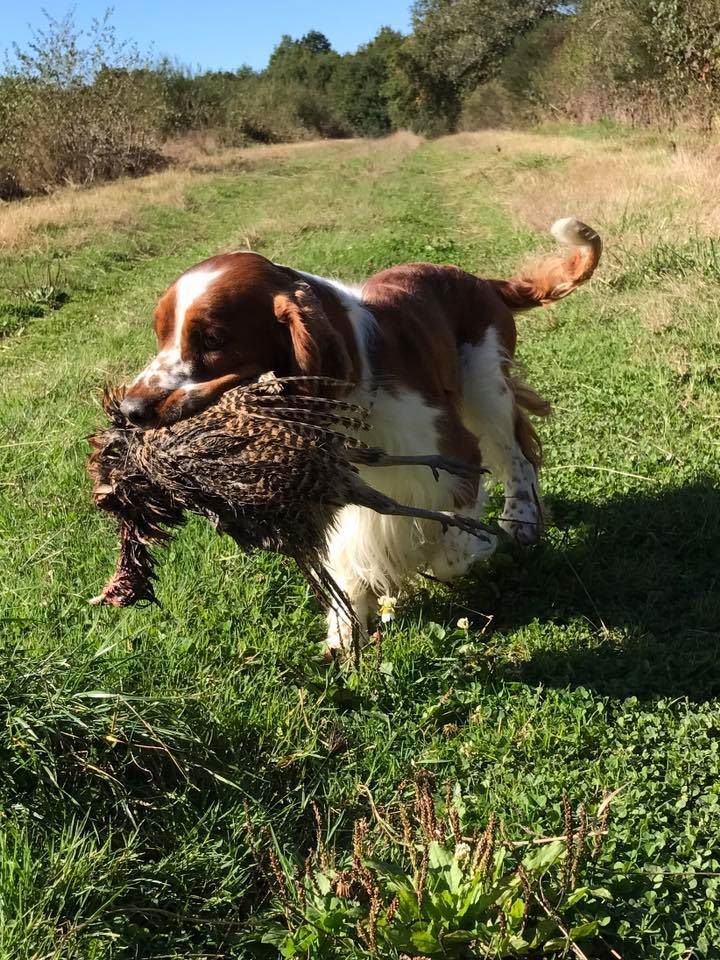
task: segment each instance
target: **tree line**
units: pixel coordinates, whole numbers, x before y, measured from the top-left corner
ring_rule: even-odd
[[[0,196],[7,198],[45,190],[61,182],[83,183],[151,170],[167,161],[162,145],[174,139],[211,132],[218,145],[287,141],[311,137],[382,136],[401,128],[431,136],[486,126],[531,124],[549,118],[583,122],[606,118],[626,123],[671,126],[681,121],[712,129],[720,83],[720,2],[716,0],[580,0],[575,4],[550,0],[414,0],[411,32],[406,35],[386,27],[355,52],[340,55],[322,32],[314,30],[299,38],[282,36],[263,70],[192,71],[166,59],[154,62],[118,38],[108,14],[82,31],[70,15],[60,19],[47,17],[25,48],[13,47],[0,78]]]

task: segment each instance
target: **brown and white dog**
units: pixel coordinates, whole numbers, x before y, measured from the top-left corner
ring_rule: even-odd
[[[215,401],[225,390],[271,371],[280,376],[297,374],[335,378],[352,385],[348,395],[371,409],[369,443],[397,455],[440,453],[489,467],[506,491],[502,527],[521,544],[533,544],[540,535],[542,512],[537,479],[541,448],[527,413],[546,415],[549,406],[510,373],[516,342],[514,313],[564,298],[594,273],[603,247],[597,233],[572,217],[555,222],[551,232],[558,241],[575,247],[569,256],[547,259],[525,274],[509,280],[483,280],[450,266],[408,264],[384,270],[358,288],[282,266],[252,252],[216,255],[185,272],[162,296],[154,313],[159,352],[130,386],[122,406],[128,418],[142,426],[166,424],[193,414]],[[347,592],[362,622],[370,615],[372,596],[394,592],[405,578],[428,567],[442,581],[463,574],[472,563],[491,554],[496,543],[433,524],[379,515],[354,505],[343,509],[328,544],[328,568]],[[368,482],[402,502],[437,510],[458,510],[479,517],[485,504],[484,485],[443,474],[438,482],[426,468],[374,468]],[[339,610],[329,611],[328,646],[346,645],[351,629]]]

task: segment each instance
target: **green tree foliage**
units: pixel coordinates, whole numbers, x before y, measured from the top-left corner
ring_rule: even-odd
[[[504,57],[494,79],[478,86],[463,101],[462,125],[467,128],[512,126],[534,121],[550,101],[546,72],[548,63],[554,61],[566,42],[573,18],[565,13],[546,16],[534,27],[518,39]]]
[[[397,90],[395,113],[398,120],[419,129],[434,133],[454,129],[460,115],[463,97],[497,74],[507,53],[515,42],[559,7],[553,0],[428,0],[416,0],[413,9],[413,33],[403,46],[398,63]]]
[[[498,102],[510,103],[510,121],[552,114],[580,120],[616,118],[633,123],[675,123],[696,119],[709,128],[714,116],[720,85],[720,6],[716,0],[584,0],[575,7],[559,7],[553,17],[546,13],[532,29],[520,34],[502,55],[493,88],[480,85],[467,98],[464,117],[465,124],[491,122]]]
[[[589,82],[595,85],[633,86],[651,79],[658,79],[658,62],[653,42],[650,4],[649,0],[585,0],[575,17],[569,18],[565,49],[558,52],[560,61],[564,61],[569,69],[565,81],[580,90]],[[554,57],[548,57],[544,67],[552,69]]]
[[[514,42],[502,61],[497,74],[502,83],[513,96],[527,99],[531,102],[535,102],[538,95],[538,89],[542,82],[543,72],[547,65],[566,40],[572,18],[565,13],[544,17],[538,24]]]
[[[287,35],[283,36],[270,57],[268,66],[261,76],[265,95],[270,91],[275,91],[286,106],[292,109],[299,127],[319,136],[342,136],[349,132],[333,105],[330,88],[341,59],[324,34],[314,30],[297,40]]]
[[[271,55],[265,74],[267,79],[292,84],[306,85],[316,90],[326,90],[341,57],[333,49],[328,39],[317,31],[312,31],[297,40],[287,35],[283,36]]]
[[[715,0],[650,0],[648,7],[651,19],[652,36],[656,53],[675,89],[681,95],[694,87],[713,97],[720,91],[720,4]],[[707,105],[714,109],[714,104]]]
[[[387,88],[390,99],[389,113],[393,124],[396,128],[408,127],[418,132],[434,134],[447,132],[455,128],[461,109],[461,95],[457,84],[448,75],[436,70],[427,54],[428,50],[415,35],[410,35],[400,46],[395,57]]]
[[[444,75],[462,91],[470,89],[491,78],[498,70],[504,56],[516,40],[537,24],[543,18],[556,11],[559,5],[555,0],[415,0],[413,11],[414,32],[428,68],[437,76]]]
[[[374,137],[389,133],[393,126],[391,110],[392,91],[391,80],[400,48],[403,42],[402,34],[389,28],[383,28],[371,42],[362,47],[356,53],[340,58],[331,85],[334,102],[339,114],[353,134]]]

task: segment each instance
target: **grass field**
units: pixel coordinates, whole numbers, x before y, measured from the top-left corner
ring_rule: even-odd
[[[241,152],[195,172],[158,174],[146,190],[138,182],[0,208],[0,628],[0,958],[276,957],[274,947],[242,944],[249,918],[274,912],[266,864],[253,853],[245,823],[267,845],[270,826],[281,850],[303,856],[314,839],[314,800],[340,853],[350,848],[353,820],[369,811],[357,785],[366,783],[378,804],[392,806],[400,783],[422,767],[463,790],[468,830],[497,814],[509,839],[563,834],[563,794],[593,812],[607,792],[620,789],[592,881],[611,892],[602,944],[585,944],[587,957],[720,958],[720,468],[720,248],[716,240],[720,207],[711,203],[718,157],[620,137],[482,133],[425,143],[409,137]],[[553,248],[544,228],[567,213],[589,220],[606,238],[606,258],[590,286],[554,309],[521,319],[521,359],[532,383],[554,403],[554,417],[542,427],[547,461],[543,481],[553,521],[544,544],[525,553],[506,547],[451,591],[422,584],[406,594],[380,651],[371,650],[354,676],[325,665],[318,654],[323,619],[294,568],[274,557],[245,557],[198,522],[183,530],[160,567],[160,609],[107,610],[86,605],[114,566],[114,530],[92,507],[84,467],[87,434],[101,423],[100,386],[138,370],[153,349],[150,315],[156,297],[181,270],[212,252],[246,246],[313,272],[355,280],[389,264],[415,259],[450,262],[485,275],[507,275],[527,258]],[[470,620],[469,634],[454,627],[460,616]]]

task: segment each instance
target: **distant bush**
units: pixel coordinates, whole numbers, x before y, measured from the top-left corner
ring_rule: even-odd
[[[403,42],[402,34],[384,27],[371,42],[358,49],[356,53],[343,57],[337,65],[329,85],[330,93],[338,115],[354,135],[374,137],[388,134],[394,127],[391,111],[392,90],[391,82],[399,50]]]
[[[36,32],[27,50],[15,49],[15,64],[0,81],[0,188],[6,197],[44,191],[59,183],[85,184],[124,175],[141,175],[165,163],[160,149],[165,108],[158,79],[144,67],[137,51],[118,42],[107,18],[93,23],[88,33],[78,30],[69,16],[59,21],[48,17],[48,29]]]
[[[459,125],[462,130],[473,130],[523,126],[536,122],[540,114],[528,100],[515,95],[499,80],[491,80],[472,91],[463,102]]]

